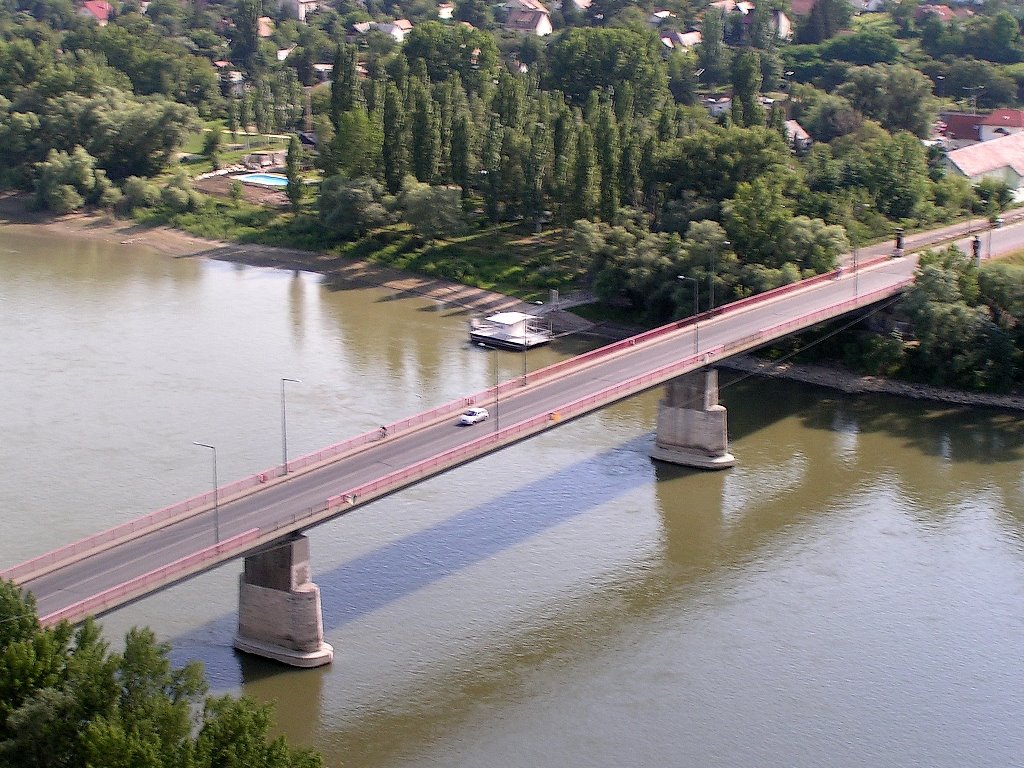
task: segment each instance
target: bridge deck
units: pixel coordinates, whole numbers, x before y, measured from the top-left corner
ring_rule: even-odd
[[[183,503],[0,572],[33,592],[45,623],[96,615],[255,550],[286,535],[315,526],[383,496],[662,383],[684,373],[749,350],[824,321],[892,297],[912,281],[916,257],[883,259],[837,279],[823,276],[718,308],[713,314],[674,323],[517,378],[391,425],[386,439],[365,434],[288,465],[292,474],[263,473],[222,489],[215,517],[211,497]],[[492,410],[491,421],[462,429],[456,425],[456,414],[470,402]]]

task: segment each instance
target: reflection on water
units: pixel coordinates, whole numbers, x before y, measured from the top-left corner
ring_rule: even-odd
[[[722,374],[736,468],[707,474],[649,461],[658,393],[647,393],[389,497],[310,532],[313,572],[323,592],[325,630],[337,653],[332,667],[298,672],[232,652],[238,564],[227,565],[103,618],[113,639],[135,624],[148,624],[174,644],[176,661],[203,659],[214,687],[278,701],[278,725],[292,740],[320,748],[331,766],[630,765],[771,766],[866,765],[1015,765],[1024,751],[1019,724],[1024,715],[1021,608],[1024,591],[1024,462],[1020,419],[1013,414],[933,406]],[[276,463],[280,455],[279,377],[302,379],[288,391],[288,444],[296,456],[407,413],[492,385],[495,362],[503,379],[521,374],[522,356],[481,352],[465,342],[465,315],[427,301],[349,285],[328,291],[316,275],[161,257],[112,245],[62,243],[8,228],[0,232],[1,387],[13,405],[0,414],[7,482],[0,495],[7,537],[0,538],[0,557],[6,564],[206,488],[209,456],[191,451],[192,439],[217,444],[225,479]],[[531,369],[561,358],[566,347],[531,351]]]

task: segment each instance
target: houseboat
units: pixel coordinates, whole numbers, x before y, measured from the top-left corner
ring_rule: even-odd
[[[551,330],[542,326],[540,317],[519,312],[503,312],[480,319],[474,319],[470,321],[469,335],[472,342],[491,347],[521,351],[548,343],[552,337]]]

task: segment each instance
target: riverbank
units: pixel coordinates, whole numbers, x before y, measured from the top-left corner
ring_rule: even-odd
[[[535,306],[510,296],[443,280],[416,275],[363,261],[344,259],[327,253],[255,244],[230,243],[205,239],[165,226],[150,226],[104,214],[77,213],[61,216],[30,210],[26,196],[10,193],[0,193],[0,224],[29,226],[60,234],[149,248],[158,253],[176,258],[207,258],[261,267],[315,272],[324,275],[329,286],[336,290],[363,287],[380,287],[394,292],[394,298],[419,297],[428,299],[447,309],[472,315],[486,315],[504,311],[535,312]],[[623,330],[588,321],[569,312],[558,311],[547,314],[557,333],[584,333],[606,338],[618,338],[627,335]]]
[[[442,280],[413,275],[366,262],[348,260],[317,252],[260,245],[226,243],[199,238],[169,227],[152,227],[106,215],[74,214],[58,217],[29,210],[23,196],[0,193],[0,224],[30,226],[61,234],[145,247],[175,258],[203,257],[255,266],[316,272],[324,275],[332,288],[361,287],[381,287],[395,292],[395,298],[419,296],[468,314],[488,314],[501,311],[530,311],[533,307],[512,297]],[[827,387],[850,394],[878,393],[963,406],[974,406],[1024,411],[1024,394],[998,395],[960,391],[857,374],[837,366],[773,363],[746,354],[723,361],[720,367],[753,375],[787,379]],[[592,323],[565,310],[550,314],[557,330],[562,333],[582,333],[609,339],[623,338],[640,330]]]

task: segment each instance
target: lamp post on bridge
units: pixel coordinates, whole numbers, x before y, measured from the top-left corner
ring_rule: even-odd
[[[220,540],[219,527],[219,511],[218,488],[217,463],[217,457],[216,448],[211,445],[199,442],[193,442],[194,445],[206,448],[212,451],[212,476],[214,500],[215,543],[219,544]]]
[[[693,277],[678,275],[677,279],[681,281],[693,281],[694,324],[694,354],[699,354],[699,321],[697,318],[699,314],[698,291],[698,280]]]
[[[281,377],[281,420],[282,442],[283,474],[287,476],[288,470],[287,433],[285,384],[286,382],[301,383],[301,381],[293,378]]]

